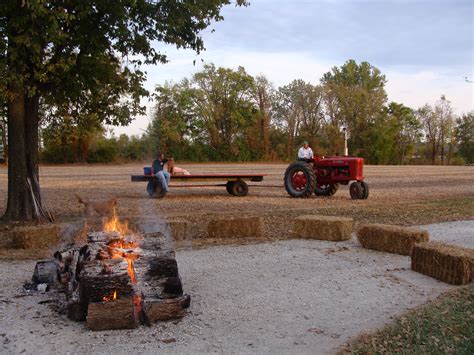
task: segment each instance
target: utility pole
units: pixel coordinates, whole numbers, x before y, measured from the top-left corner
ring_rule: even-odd
[[[347,139],[348,141],[347,129],[346,127],[343,127],[344,137],[344,156],[348,156],[348,150]]]

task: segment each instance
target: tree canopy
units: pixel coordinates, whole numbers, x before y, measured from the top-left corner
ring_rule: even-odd
[[[119,0],[115,1],[103,0],[79,1],[57,0],[5,0],[0,3],[0,94],[7,102],[9,154],[15,157],[8,166],[9,182],[7,210],[4,217],[8,219],[28,219],[44,217],[46,213],[42,210],[38,171],[38,136],[40,104],[45,104],[76,119],[95,116],[99,121],[111,124],[128,124],[135,114],[143,112],[144,108],[140,106],[140,98],[148,93],[143,88],[145,74],[141,69],[142,64],[166,63],[167,57],[157,49],[156,43],[172,44],[179,48],[190,48],[198,52],[205,48],[199,33],[213,21],[223,20],[220,14],[222,7],[229,4],[231,0],[209,0],[205,1],[185,0]],[[246,5],[246,0],[237,0],[236,5]]]

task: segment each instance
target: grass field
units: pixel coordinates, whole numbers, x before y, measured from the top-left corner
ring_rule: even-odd
[[[276,238],[288,233],[287,219],[301,214],[314,213],[328,215],[352,216],[357,223],[366,222],[392,223],[402,225],[412,225],[457,220],[474,219],[474,167],[440,166],[365,166],[365,180],[370,186],[370,197],[366,200],[351,200],[347,186],[342,186],[334,196],[327,198],[294,199],[289,197],[283,187],[284,164],[196,164],[180,165],[193,173],[252,172],[267,174],[262,183],[252,183],[248,196],[239,198],[228,195],[223,187],[175,188],[163,199],[149,199],[145,189],[145,183],[131,183],[130,174],[142,172],[143,164],[126,164],[128,165],[40,166],[40,177],[44,205],[49,208],[59,221],[67,221],[81,216],[82,208],[74,195],[76,193],[87,199],[99,199],[118,198],[118,212],[120,216],[135,217],[157,216],[186,218],[197,225],[197,235],[202,231],[200,226],[205,225],[208,219],[216,216],[251,215],[260,215],[271,221],[272,229],[265,232]],[[5,210],[7,194],[7,171],[3,166],[0,170],[0,214]]]

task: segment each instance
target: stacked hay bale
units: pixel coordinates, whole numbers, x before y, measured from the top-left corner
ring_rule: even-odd
[[[357,230],[356,234],[359,241],[364,248],[410,256],[414,247],[417,243],[427,242],[429,239],[429,235],[427,231],[414,228],[410,228],[390,225],[378,224],[369,224],[363,226]]]
[[[294,236],[298,238],[312,239],[332,241],[340,241],[349,240],[351,237],[353,225],[353,219],[351,218],[311,215],[305,215],[295,218],[294,225]]]
[[[261,238],[264,234],[263,221],[261,217],[242,217],[238,218],[234,218],[216,219],[209,222],[207,230],[209,238]]]
[[[45,224],[47,225],[29,226],[21,226],[13,228],[11,232],[11,243],[10,247],[14,249],[46,249],[57,244],[60,239],[60,226],[56,224]]]
[[[172,220],[167,222],[172,238],[176,241],[180,241],[188,239],[190,227],[189,222],[185,220],[181,219],[176,219],[178,220]]]
[[[474,275],[474,250],[445,244],[437,242],[432,242],[414,246],[411,257],[411,269],[450,284],[459,285],[463,285],[472,282]]]

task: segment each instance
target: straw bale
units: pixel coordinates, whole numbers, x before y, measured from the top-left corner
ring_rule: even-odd
[[[456,246],[449,245],[437,242],[431,242],[418,245],[414,247],[411,258],[411,269],[450,284],[459,285],[463,285],[472,282],[474,275],[474,249],[470,249]]]
[[[294,233],[295,237],[300,238],[334,241],[350,240],[353,226],[353,219],[351,218],[329,216],[309,215],[295,217],[294,224]]]
[[[55,245],[59,242],[60,236],[60,229],[59,225],[53,224],[48,225],[28,226],[15,227],[12,231],[12,236],[11,247],[15,249],[45,249]]]
[[[228,218],[211,220],[208,225],[208,238],[258,238],[263,237],[263,221],[261,217],[243,217],[239,218]]]
[[[185,220],[180,219],[178,220],[172,220],[167,222],[171,233],[172,238],[176,241],[186,240],[188,238],[189,232],[189,222]]]
[[[10,230],[4,230],[0,231],[0,249],[6,249],[11,248],[13,238],[12,233]]]
[[[356,233],[359,241],[364,248],[393,253],[404,255],[410,255],[416,243],[427,242],[429,239],[429,235],[427,231],[414,228],[410,228],[390,225],[378,224],[368,224],[358,229]]]

